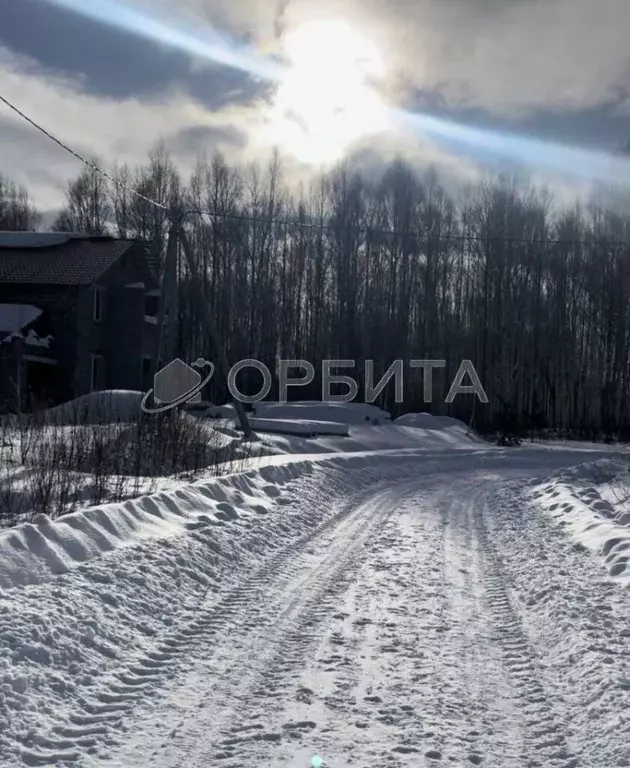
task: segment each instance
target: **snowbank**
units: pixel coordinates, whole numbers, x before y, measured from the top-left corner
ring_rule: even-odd
[[[470,448],[471,444],[486,444],[461,421],[447,416],[434,417],[429,414],[408,414],[392,422],[390,414],[373,405],[360,403],[325,403],[313,401],[301,401],[293,403],[261,402],[255,405],[255,416],[250,420],[255,429],[259,429],[263,443],[269,452],[286,453],[298,453],[385,450],[418,448],[435,449],[453,449]],[[237,421],[234,407],[230,404],[222,406],[213,406],[212,413],[214,417]],[[334,423],[345,426],[350,429],[330,428]],[[313,425],[325,423],[326,427],[316,429]],[[290,427],[281,427],[282,423],[290,424]]]
[[[76,424],[126,422],[136,420],[141,412],[142,392],[127,390],[105,390],[84,395],[55,407],[42,412],[42,416],[47,422],[57,424]]]
[[[441,429],[443,425],[439,423],[433,415],[425,412],[419,413],[407,413],[395,419],[393,423],[400,426],[407,426],[417,428],[433,430]]]
[[[80,566],[121,548],[136,545],[147,540],[163,540],[185,532],[202,520],[205,525],[215,525],[232,517],[234,508],[264,514],[278,494],[269,487],[270,482],[280,486],[287,482],[312,473],[315,468],[334,470],[375,466],[404,465],[418,461],[418,453],[412,450],[408,453],[370,452],[299,457],[282,456],[251,460],[252,469],[221,477],[214,477],[189,484],[170,481],[170,488],[134,499],[93,507],[69,514],[53,521],[45,515],[38,516],[33,523],[24,523],[10,529],[0,530],[0,591],[47,580],[52,575],[65,574]]]
[[[535,484],[531,491],[532,498],[553,520],[573,537],[582,546],[598,555],[610,576],[630,588],[630,474],[625,463],[609,459],[603,459],[565,470],[545,482]]]
[[[455,418],[447,416],[437,416],[424,412],[418,413],[407,413],[395,419],[392,423],[399,426],[407,426],[420,429],[433,430],[440,430],[451,427],[457,427],[468,432],[470,428],[463,422]]]
[[[298,420],[290,419],[260,418],[250,419],[250,425],[255,431],[285,434],[298,435],[305,437],[328,436],[328,435],[345,436],[349,435],[349,426],[343,423],[323,421],[318,421],[307,419]]]
[[[390,414],[374,405],[362,403],[335,403],[315,401],[301,401],[286,403],[265,401],[255,404],[254,409],[256,417],[280,419],[323,421],[336,422],[351,425],[382,424],[391,421]]]
[[[298,461],[141,498],[134,501],[90,510],[53,522],[45,518],[0,534],[0,763],[4,766],[76,764],[88,758],[97,737],[108,743],[109,726],[118,720],[120,707],[112,705],[145,690],[163,659],[177,663],[177,650],[198,635],[200,616],[208,614],[268,558],[292,545],[301,550],[304,538],[339,513],[339,498],[349,501],[384,482],[416,476],[417,457],[396,457],[391,460],[349,457],[337,463]],[[161,647],[173,649],[171,656],[162,654]]]
[[[450,451],[468,450],[472,447],[490,447],[482,439],[473,434],[467,434],[467,430],[458,427],[428,430],[391,424],[385,424],[381,426],[358,425],[349,427],[349,434],[344,437],[332,435],[316,437],[311,439],[298,435],[284,435],[261,432],[260,437],[268,453],[291,454],[396,450],[420,450],[431,451],[435,450]]]

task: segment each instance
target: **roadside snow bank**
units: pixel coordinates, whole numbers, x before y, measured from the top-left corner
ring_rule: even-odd
[[[385,424],[379,426],[367,425],[350,425],[348,437],[332,436],[321,436],[310,439],[296,435],[285,436],[261,433],[261,437],[270,450],[284,454],[292,454],[389,450],[469,450],[474,447],[490,449],[490,445],[474,434],[467,434],[465,429],[455,426],[448,426],[438,429],[426,430],[414,427]]]
[[[565,470],[546,482],[537,484],[531,490],[531,497],[558,525],[562,527],[584,547],[598,555],[607,569],[610,576],[625,586],[630,588],[630,475],[627,464],[610,459],[602,459]]]
[[[438,467],[439,460],[425,452],[412,450],[404,452],[371,451],[323,456],[316,454],[294,457],[289,455],[264,458],[265,466],[260,466],[261,460],[252,460],[252,466],[247,471],[204,479],[192,484],[177,483],[159,492],[124,501],[86,509],[52,520],[47,515],[39,515],[33,522],[0,531],[0,590],[5,591],[17,587],[40,583],[53,577],[70,572],[119,549],[141,546],[145,542],[169,539],[200,527],[219,526],[236,519],[242,514],[265,515],[274,506],[283,486],[290,482],[309,475],[317,468],[322,471],[341,472],[379,465],[390,466],[400,462],[402,466],[434,463]]]
[[[274,467],[190,485],[181,485],[177,488],[123,502],[95,507],[70,514],[53,521],[47,515],[39,515],[33,523],[27,523],[0,532],[0,589],[41,582],[51,575],[65,573],[110,551],[138,544],[147,539],[162,539],[185,532],[201,519],[204,524],[218,524],[239,516],[235,512],[235,506],[263,514],[267,511],[269,496],[258,488],[261,476],[280,485],[291,479],[312,471],[312,462],[299,461],[280,467]]]
[[[90,510],[53,523],[43,520],[33,526],[22,526],[0,538],[2,585],[0,596],[0,752],[2,765],[30,765],[77,764],[90,754],[96,735],[107,743],[109,728],[119,729],[121,696],[130,698],[134,692],[151,690],[160,683],[159,670],[165,663],[174,675],[187,658],[177,652],[199,633],[200,610],[208,614],[270,558],[291,544],[302,549],[305,540],[346,508],[381,485],[417,476],[419,456],[401,455],[389,457],[349,457],[319,462],[301,461],[261,469],[97,510]]]

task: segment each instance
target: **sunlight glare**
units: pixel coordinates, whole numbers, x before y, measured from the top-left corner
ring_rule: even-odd
[[[376,88],[384,73],[384,64],[379,51],[373,43],[345,22],[332,20],[307,23],[297,28],[284,37],[282,53],[289,64],[289,70],[277,87],[268,117],[266,139],[289,151],[304,163],[321,164],[334,162],[344,156],[351,144],[365,136],[386,130],[390,124],[388,110]]]

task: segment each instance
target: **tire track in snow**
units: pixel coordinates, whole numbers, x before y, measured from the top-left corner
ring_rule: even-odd
[[[370,476],[368,490],[356,495],[315,530],[267,558],[240,586],[230,589],[168,635],[149,652],[131,659],[92,699],[79,702],[70,721],[62,723],[30,753],[34,765],[105,765],[125,768],[156,763],[162,768],[229,768],[286,763],[273,761],[289,749],[292,759],[312,738],[358,752],[357,764],[432,768],[448,764],[494,768],[605,768],[593,761],[580,762],[571,750],[570,730],[561,715],[562,689],[546,670],[528,609],[518,603],[527,586],[510,578],[512,563],[500,560],[505,548],[493,539],[505,502],[496,491],[496,480],[473,473],[464,479],[423,476],[413,481],[389,480],[379,486]],[[303,690],[314,702],[313,708],[291,705],[303,679],[299,672],[323,649],[327,655],[315,657],[315,672],[332,682],[323,699]],[[362,717],[367,729],[357,733],[344,719]],[[344,615],[355,611],[373,620],[355,625]],[[522,542],[526,552],[534,554],[535,538]],[[370,676],[379,683],[368,693]],[[184,663],[193,668],[184,675]]]
[[[511,712],[504,695],[510,690],[509,682],[503,679],[503,667],[493,652],[484,609],[484,580],[479,565],[479,547],[470,520],[470,511],[482,500],[486,484],[481,478],[471,496],[470,483],[456,484],[438,497],[439,519],[441,542],[440,600],[434,640],[437,651],[434,661],[435,710],[432,715],[439,725],[438,755],[460,765],[481,765],[499,768],[513,764],[515,730],[510,720]]]
[[[585,766],[596,768],[630,765],[630,723],[626,714],[630,709],[630,688],[625,681],[630,680],[630,604],[628,594],[603,573],[600,560],[582,549],[542,510],[531,503],[531,496],[522,484],[505,484],[497,491],[493,506],[496,511],[488,521],[493,537],[509,559],[506,563],[523,604],[525,626],[545,655],[546,671],[570,712],[566,723],[567,731]]]
[[[260,742],[277,743],[294,730],[312,730],[317,724],[311,721],[279,723],[279,730],[273,723],[270,728],[265,725],[286,702],[285,696],[299,675],[309,651],[316,642],[321,625],[333,615],[341,594],[347,589],[367,555],[363,548],[386,523],[395,509],[394,503],[419,481],[413,480],[370,495],[369,501],[349,507],[347,520],[332,531],[327,541],[317,543],[327,548],[315,563],[306,564],[306,576],[292,590],[287,606],[272,622],[256,644],[259,654],[252,663],[253,650],[247,638],[235,638],[239,655],[244,661],[228,678],[222,692],[223,697],[212,702],[213,718],[202,725],[203,738],[181,753],[176,764],[178,768],[208,765],[231,759],[237,761],[229,765],[247,765],[248,747],[254,746],[256,761],[260,761]]]
[[[460,724],[460,737],[457,742],[463,763],[498,768],[519,765],[519,746],[522,741],[519,712],[512,695],[512,682],[504,667],[500,651],[494,643],[493,630],[487,616],[486,586],[483,558],[474,523],[475,509],[487,492],[486,481],[481,481],[473,496],[461,492],[450,510],[445,578],[449,603],[449,614],[458,618],[451,637],[451,653],[455,663],[456,700],[460,719],[467,723],[465,733]]]
[[[567,730],[546,688],[540,661],[523,628],[520,617],[508,592],[508,578],[486,525],[483,512],[488,506],[487,499],[484,504],[479,503],[474,506],[474,522],[481,553],[489,618],[497,632],[497,638],[501,648],[504,665],[513,683],[515,693],[523,718],[524,746],[525,752],[521,756],[522,765],[528,768],[575,768],[582,764],[571,748],[566,734]]]
[[[361,650],[362,667],[357,698],[362,702],[359,709],[364,731],[346,753],[348,761],[356,750],[364,757],[365,764],[396,766],[429,766],[433,758],[440,759],[444,735],[443,726],[436,710],[440,684],[434,662],[441,652],[438,641],[444,597],[441,577],[443,556],[439,514],[432,502],[433,483],[423,483],[423,491],[408,499],[396,517],[392,519],[374,547],[373,560],[363,576],[372,589],[370,636]]]
[[[328,535],[339,526],[356,510],[359,499],[365,497],[365,493],[357,494],[323,523],[265,560],[264,564],[239,586],[229,591],[216,602],[202,604],[192,619],[184,622],[167,634],[149,650],[126,661],[117,670],[101,682],[100,688],[89,697],[80,695],[73,711],[65,721],[52,727],[51,732],[37,737],[37,747],[22,748],[21,755],[23,763],[28,766],[77,765],[85,757],[95,757],[104,743],[112,748],[121,734],[126,732],[128,718],[135,706],[176,675],[179,667],[199,649],[209,647],[214,639],[231,632],[247,637],[255,633],[265,621],[263,609],[271,581],[276,583],[279,595],[283,593],[282,589],[294,579],[300,570],[299,556],[314,542]],[[377,485],[372,487],[373,494]]]

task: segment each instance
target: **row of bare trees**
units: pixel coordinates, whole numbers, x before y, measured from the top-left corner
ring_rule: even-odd
[[[228,165],[220,154],[201,159],[185,184],[167,153],[157,148],[144,166],[108,169],[123,183],[114,187],[88,168],[68,187],[66,203],[55,228],[149,239],[163,247],[168,214],[125,190],[130,188],[160,203],[213,214],[188,214],[185,224],[231,360],[255,357],[274,371],[278,358],[307,359],[317,366],[323,358],[354,359],[359,379],[365,359],[373,359],[378,375],[396,359],[446,359],[447,370],[435,374],[434,403],[424,404],[421,379],[406,378],[405,403],[395,405],[391,386],[380,403],[393,410],[434,410],[469,419],[474,411],[476,426],[489,430],[505,424],[524,429],[551,428],[583,435],[624,433],[630,427],[628,354],[630,346],[630,217],[602,205],[559,207],[548,193],[513,179],[486,180],[455,195],[447,193],[432,170],[420,177],[402,161],[392,163],[379,178],[370,177],[345,163],[306,188],[291,186],[276,155],[265,168],[239,169]],[[191,303],[189,278],[184,260],[180,259],[178,353],[189,360],[213,352],[203,330],[200,308]],[[471,358],[491,401],[487,406],[461,395],[447,410],[443,400],[461,360]],[[310,387],[295,391],[300,398],[319,398],[318,379]],[[244,377],[242,388],[259,389],[259,375]]]

